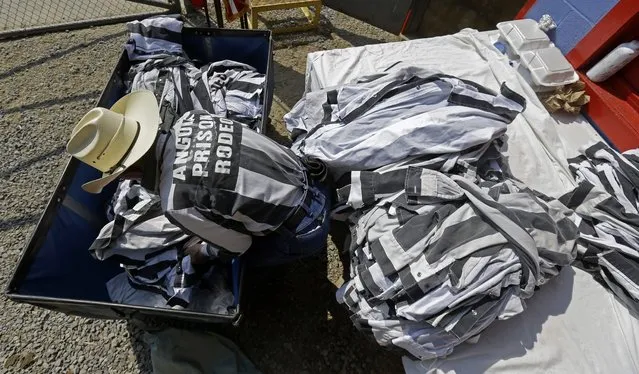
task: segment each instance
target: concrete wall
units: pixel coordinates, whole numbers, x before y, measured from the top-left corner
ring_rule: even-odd
[[[328,0],[324,0],[324,4],[330,7],[396,34],[401,30],[407,12],[413,5],[413,15],[405,31],[408,37],[429,37],[454,33],[467,27],[483,30],[494,29],[497,22],[513,19],[527,0]],[[526,18],[538,19],[544,14],[550,14],[558,24],[557,32],[549,34],[562,53],[567,54],[587,33],[620,0],[537,0],[527,13]]]
[[[399,34],[407,13],[413,1],[411,0],[323,0],[323,4],[334,9],[351,16],[395,34]]]
[[[415,4],[414,14],[405,34],[410,37],[429,37],[454,33],[468,27],[483,30],[494,29],[497,22],[513,19],[526,1],[522,0],[417,0]]]

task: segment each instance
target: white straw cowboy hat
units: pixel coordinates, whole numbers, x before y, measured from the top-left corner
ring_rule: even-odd
[[[155,96],[151,91],[142,90],[133,92],[123,97],[114,104],[110,110],[105,108],[94,108],[83,117],[74,128],[67,146],[67,152],[79,160],[99,170],[103,173],[102,177],[84,184],[83,189],[91,193],[100,193],[105,186],[115,179],[144,155],[151,148],[154,143],[160,123],[159,109]]]

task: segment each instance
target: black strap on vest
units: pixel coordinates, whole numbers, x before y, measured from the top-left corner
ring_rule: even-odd
[[[167,101],[163,101],[160,107],[160,111],[159,112],[162,122],[159,130],[163,133],[168,133],[178,118],[177,114],[170,103]]]
[[[164,133],[168,132],[177,119],[177,115],[171,105],[168,101],[164,100],[162,96],[165,88],[167,79],[170,79],[169,75],[169,71],[164,69],[159,71],[158,78],[155,87],[154,94],[160,106],[159,111],[160,119],[161,117],[160,131]]]
[[[305,198],[292,215],[284,222],[282,226],[294,234],[297,228],[305,217],[308,216],[310,208],[312,204],[314,196],[310,189],[307,190]]]
[[[162,98],[162,94],[163,94],[166,83],[166,80],[168,75],[168,71],[166,70],[159,70],[158,77],[156,81],[154,93],[155,96],[157,101],[160,102]]]

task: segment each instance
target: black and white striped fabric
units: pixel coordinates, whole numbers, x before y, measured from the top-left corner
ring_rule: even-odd
[[[620,154],[603,143],[599,142],[583,149],[580,156],[568,160],[571,170],[579,184],[575,190],[561,198],[565,204],[576,211],[583,219],[579,226],[583,247],[579,250],[578,260],[581,266],[593,272],[600,281],[607,285],[614,294],[632,310],[639,313],[639,152],[635,150]]]
[[[305,200],[309,186],[304,166],[293,152],[265,136],[249,129],[238,122],[214,115],[204,110],[196,110],[186,114],[178,120],[168,135],[160,135],[157,147],[157,157],[161,162],[160,191],[163,208],[169,220],[189,232],[214,245],[235,253],[244,253],[251,244],[253,235],[261,236],[275,231],[296,212]]]
[[[130,91],[147,90],[154,92],[160,107],[160,116],[163,121],[163,129],[170,129],[178,118],[193,109],[202,110],[240,122],[252,129],[256,128],[262,117],[265,76],[248,65],[228,60],[217,62],[198,69],[191,61],[183,57],[170,56],[160,59],[151,59],[132,67],[129,72],[130,82]]]
[[[137,20],[127,23],[127,28],[130,33],[129,38],[124,47],[127,52],[130,61],[143,61],[149,59],[163,58],[169,56],[183,56],[182,41],[182,33],[183,23],[178,16],[159,16],[137,21]]]
[[[114,219],[104,226],[89,249],[92,255],[99,260],[113,259],[124,265],[137,266],[143,266],[151,258],[183,242],[189,238],[181,229],[173,224],[165,217],[161,208],[159,196],[149,193],[137,182],[130,180],[124,180],[118,187],[113,199],[113,209]]]
[[[408,169],[420,168],[466,176],[470,178],[475,178],[478,172],[477,165],[481,157],[482,173],[487,175],[490,162],[492,157],[499,158],[497,141],[477,146],[455,154],[427,155],[415,157],[395,163],[390,164],[371,171],[354,171],[344,174],[337,183],[337,203],[334,209],[338,212],[344,209],[351,211],[362,207],[384,198],[391,196],[398,191],[398,183],[402,183]],[[501,171],[498,161],[493,169]]]
[[[129,41],[125,46],[131,61],[144,61],[131,67],[129,71],[129,91],[149,90],[155,93],[160,109],[160,116],[163,121],[163,130],[168,131],[178,118],[192,110],[202,110],[240,122],[255,130],[262,117],[264,95],[265,75],[258,72],[252,66],[231,60],[224,60],[205,65],[199,68],[183,54],[181,42],[182,21],[175,17],[163,16],[128,23],[127,27],[131,34]]]
[[[204,275],[212,269],[210,265],[195,269],[191,263],[191,257],[184,254],[183,247],[190,237],[166,218],[162,211],[159,197],[146,191],[137,181],[126,180],[120,183],[112,201],[114,220],[105,225],[89,250],[97,260],[114,260],[119,262],[127,275],[129,286],[139,290],[148,291],[162,296],[170,308],[176,306],[187,308],[192,298],[193,288],[197,286]],[[207,255],[214,254],[215,250],[206,249]],[[112,290],[116,295],[119,290]]]
[[[262,117],[263,105],[262,107],[265,79],[265,75],[258,72],[249,65],[229,60],[223,60],[203,67],[200,82],[195,86],[193,94],[198,97],[205,96],[202,89],[206,90],[209,101],[198,100],[194,109],[204,109],[211,113],[231,119],[245,124],[254,130],[258,122]]]
[[[372,77],[364,77],[353,83],[329,90],[309,93],[285,116],[285,123],[295,139],[292,149],[299,155],[315,158],[325,163],[337,178],[343,172],[372,169],[418,156],[438,154],[458,158],[470,149],[483,147],[506,132],[506,127],[525,107],[525,99],[511,90],[504,84],[498,94],[480,85],[454,77],[412,67],[405,67]]]
[[[558,273],[560,267],[569,265],[575,259],[578,234],[575,214],[559,201],[530,190],[515,180],[487,181],[482,179],[472,180],[417,166],[400,167],[368,172],[354,172],[350,174],[351,184],[342,187],[338,193],[340,202],[359,207],[349,218],[351,229],[351,279],[342,286],[337,294],[338,301],[347,305],[357,328],[372,334],[380,345],[400,347],[421,360],[449,355],[456,345],[475,337],[497,319],[506,319],[524,311],[524,300],[532,297],[535,287],[541,286]]]
[[[201,79],[201,72],[187,58],[171,56],[160,59],[151,59],[134,66],[129,70],[130,84],[130,91],[147,90],[154,92],[160,108],[160,117],[163,122],[162,128],[167,129],[171,127],[179,117],[198,106],[197,100],[208,100],[207,96],[199,98],[191,94],[191,90]]]

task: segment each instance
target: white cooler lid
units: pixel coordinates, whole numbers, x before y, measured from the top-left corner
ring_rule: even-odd
[[[517,20],[501,22],[497,24],[497,27],[500,32],[501,36],[510,46],[515,54],[520,55],[522,52],[536,49],[545,48],[551,46],[551,41],[544,31],[540,29],[538,24],[535,20],[529,19],[520,19],[522,20]]]
[[[530,72],[534,82],[535,83],[542,86],[553,87],[560,86],[578,81],[578,76],[571,64],[567,60],[558,48],[553,46],[546,48],[521,53],[521,62]]]

